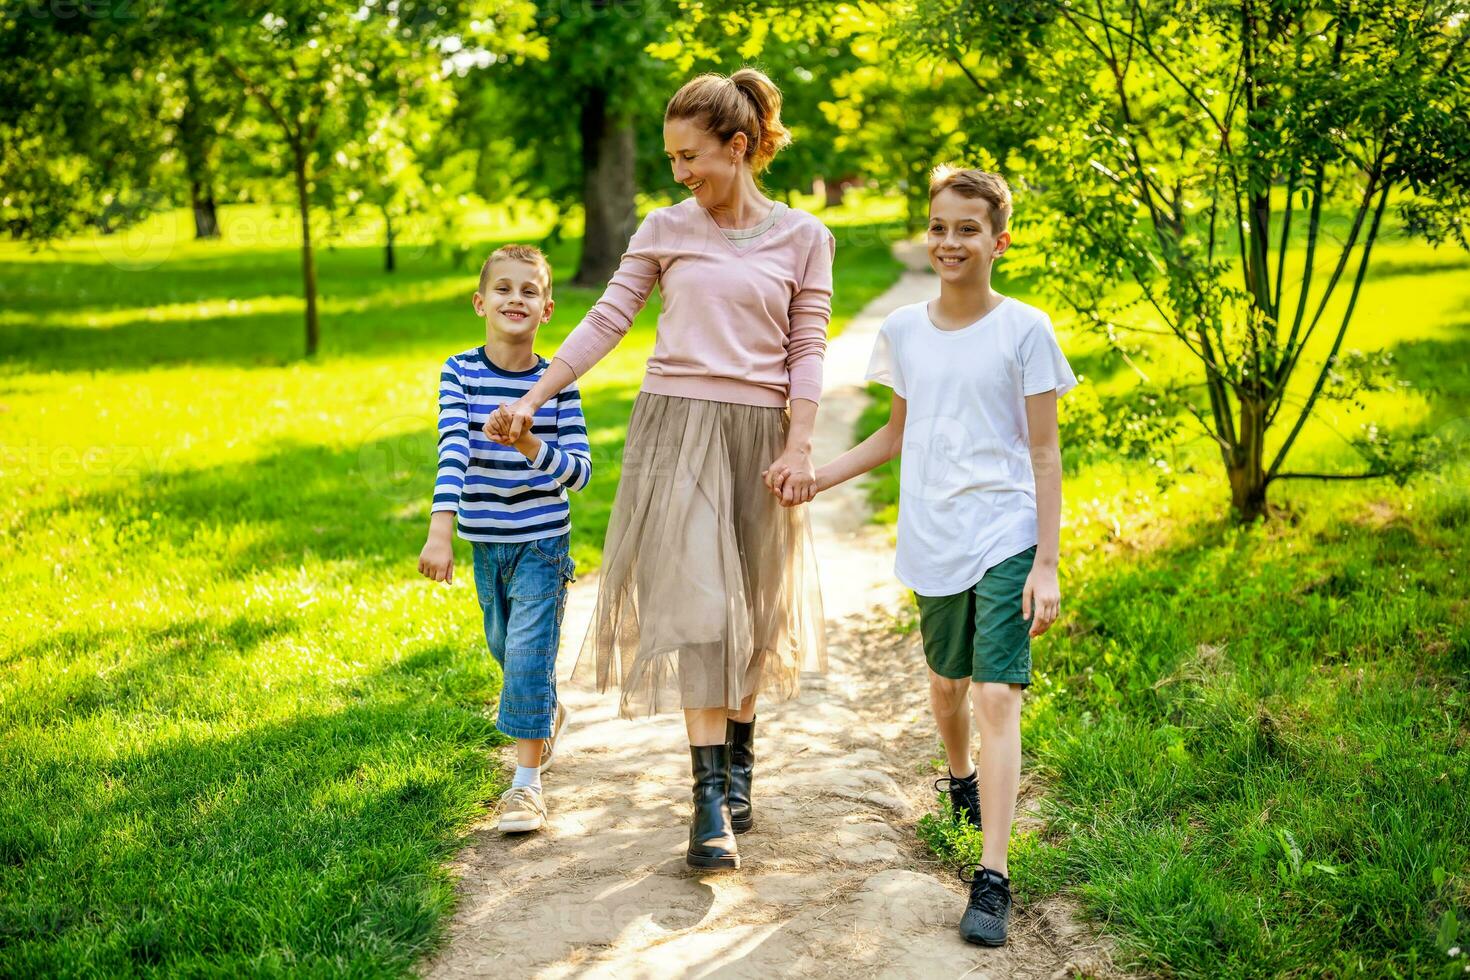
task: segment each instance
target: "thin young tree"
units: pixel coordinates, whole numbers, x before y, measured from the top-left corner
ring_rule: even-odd
[[[316,182],[338,161],[338,151],[359,139],[440,76],[447,47],[494,45],[500,37],[514,38],[525,27],[529,9],[519,0],[430,4],[395,1],[391,3],[272,3],[268,8],[251,5],[223,15],[181,3],[174,8],[178,23],[192,24],[258,112],[262,125],[256,130],[277,140],[274,146],[261,146],[262,158],[278,157],[289,171],[300,221],[307,356],[316,354],[320,341],[316,273],[311,217]]]
[[[1296,471],[1288,464],[1300,434],[1345,372],[1344,345],[1388,210],[1397,206],[1402,226],[1433,241],[1465,245],[1470,219],[1470,81],[1465,0],[1232,0],[918,0],[907,35],[928,54],[961,66],[983,104],[1025,111],[1035,126],[1019,173],[1054,229],[1047,269],[1067,302],[1110,338],[1127,329],[1163,330],[1175,352],[1195,363],[1205,396],[1190,407],[1221,453],[1234,512],[1246,522],[1266,514],[1268,487],[1288,478],[1356,479],[1393,473],[1393,462],[1364,446],[1368,466],[1355,473]],[[1153,322],[1142,326],[1124,311],[1141,305]]]

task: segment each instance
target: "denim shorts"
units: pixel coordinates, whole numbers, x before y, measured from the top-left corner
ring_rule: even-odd
[[[547,738],[551,735],[556,702],[555,665],[567,593],[567,584],[575,578],[575,563],[568,553],[569,534],[556,537],[516,543],[473,542],[473,564],[478,598],[482,608],[485,633],[490,652],[502,670],[503,680],[496,728],[512,738]]]

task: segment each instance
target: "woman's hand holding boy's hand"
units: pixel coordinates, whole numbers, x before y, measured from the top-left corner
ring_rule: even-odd
[[[502,404],[483,425],[484,434],[493,442],[514,448],[527,458],[534,460],[538,455],[542,447],[542,440],[533,434],[531,426],[527,425],[523,428],[518,438],[511,438],[515,416],[509,412],[501,413],[507,406]]]
[[[784,507],[795,506],[809,502],[816,494],[816,477],[809,453],[799,449],[788,448],[762,474],[765,484],[780,500]]]
[[[524,397],[513,402],[502,403],[489,418],[484,426],[487,437],[500,444],[514,446],[525,435],[530,434],[534,421],[534,415],[539,406]]]
[[[1022,605],[1023,618],[1031,621],[1029,636],[1036,637],[1045,633],[1059,616],[1060,594],[1056,567],[1036,562],[1029,573],[1023,590]]]

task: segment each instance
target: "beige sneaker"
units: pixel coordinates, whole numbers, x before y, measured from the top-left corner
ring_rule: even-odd
[[[513,787],[500,796],[500,815],[497,829],[503,833],[515,833],[539,830],[545,824],[547,813],[542,793],[530,787]]]
[[[543,775],[548,771],[554,758],[556,743],[570,712],[561,701],[557,702],[555,718],[551,737],[543,742],[543,746],[540,764],[538,772]]]

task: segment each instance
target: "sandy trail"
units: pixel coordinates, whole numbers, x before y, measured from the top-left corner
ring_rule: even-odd
[[[900,638],[886,626],[904,597],[892,574],[889,531],[866,523],[868,509],[860,488],[849,483],[810,504],[828,621],[830,668],[826,675],[805,677],[799,699],[759,708],[755,783],[756,827],[740,837],[741,870],[702,874],[684,866],[690,791],[689,759],[681,716],[634,722],[618,719],[615,692],[603,696],[565,682],[595,601],[596,582],[588,575],[573,586],[564,630],[560,692],[572,712],[557,765],[545,778],[551,825],[538,834],[504,838],[487,815],[450,867],[459,879],[460,901],[444,946],[420,966],[429,977],[777,977],[1048,977],[1107,972],[1105,951],[1061,901],[1016,908],[1009,945],[989,951],[963,943],[956,931],[968,891],[915,837],[914,824],[935,802],[928,762],[936,752],[921,651],[914,636]],[[815,456],[822,462],[847,447],[866,400],[862,377],[876,331],[889,310],[934,295],[933,279],[912,270],[866,308],[829,347]]]

